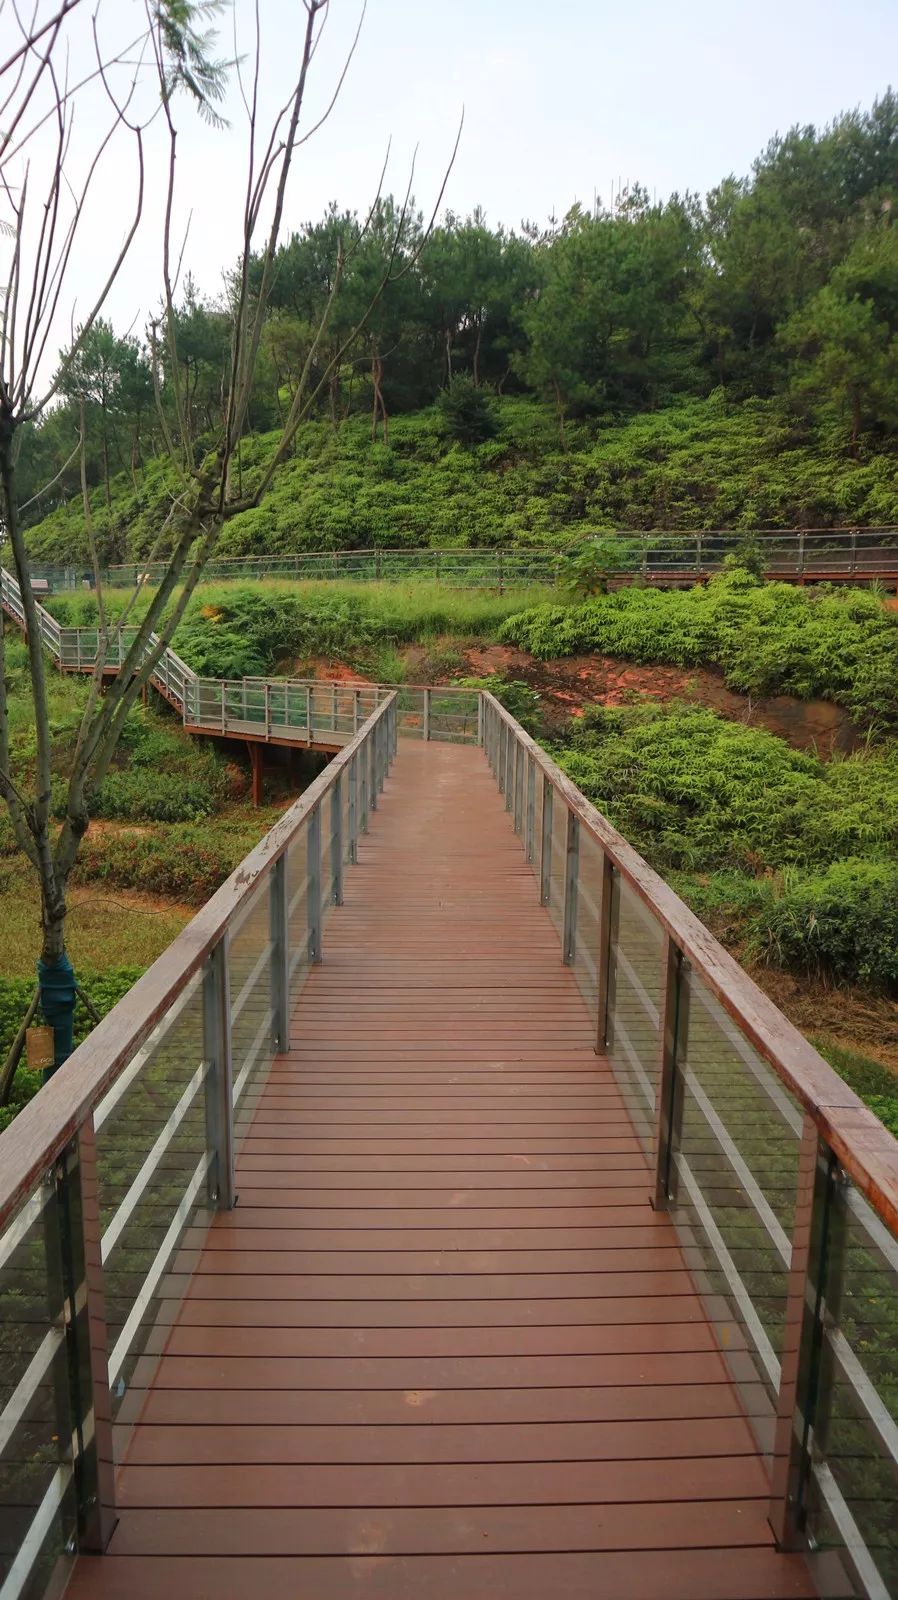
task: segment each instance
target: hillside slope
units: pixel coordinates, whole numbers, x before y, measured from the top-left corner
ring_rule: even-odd
[[[601,419],[567,425],[563,450],[553,409],[529,398],[497,399],[498,437],[470,448],[443,439],[436,407],[394,418],[389,447],[371,442],[369,418],[353,416],[336,431],[326,422],[311,422],[300,431],[294,458],[286,463],[260,506],[235,516],[223,530],[221,554],[390,546],[515,545],[563,547],[595,528],[817,526],[843,523],[876,524],[898,522],[898,479],[894,455],[873,454],[850,460],[819,433],[800,425],[775,401],[750,400],[736,406],[719,392],[621,420]],[[161,459],[152,461],[132,480],[126,473],[113,480],[109,508],[101,489],[94,492],[93,510],[104,561],[145,558],[159,536],[175,485],[170,467]],[[73,500],[30,528],[27,540],[35,558],[45,562],[82,562],[87,555],[80,501]],[[234,490],[244,496],[252,492],[277,436],[261,433],[244,440]]]

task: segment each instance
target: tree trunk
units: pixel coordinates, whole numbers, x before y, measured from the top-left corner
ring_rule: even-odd
[[[444,340],[446,360],[446,378],[447,386],[451,384],[453,376],[452,355],[452,330],[447,326],[444,330]]]
[[[472,373],[475,386],[480,386],[480,375],[479,366],[482,335],[482,320],[479,316],[476,321],[476,335],[473,354]]]

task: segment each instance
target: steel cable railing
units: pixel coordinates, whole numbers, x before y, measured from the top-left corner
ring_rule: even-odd
[[[491,695],[484,695],[483,728],[487,756],[535,877],[535,886],[558,931],[561,958],[572,968],[595,1027],[597,1053],[606,1055],[647,1159],[647,1193],[655,1207],[670,1213],[712,1327],[770,1472],[770,1521],[782,1547],[829,1553],[846,1566],[859,1593],[880,1600],[898,1592],[898,1143],[699,922]]]

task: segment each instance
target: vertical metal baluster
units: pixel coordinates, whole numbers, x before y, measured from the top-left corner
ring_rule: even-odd
[[[425,741],[429,741],[431,736],[430,729],[431,705],[431,690],[427,687],[424,691],[423,720],[423,737]]]
[[[534,757],[528,753],[526,781],[526,822],[525,845],[526,860],[529,864],[533,863],[535,855],[535,799],[536,765]]]
[[[289,1047],[289,906],[287,882],[287,856],[285,851],[273,863],[270,874],[269,901],[269,925],[271,952],[271,985],[273,1020],[273,1046],[277,1054],[285,1054]]]
[[[343,903],[343,788],[344,776],[342,772],[335,779],[332,790],[331,807],[331,827],[332,831],[331,844],[332,895],[333,904],[340,907]]]
[[[308,882],[308,957],[310,965],[320,964],[322,957],[322,935],[321,832],[320,806],[316,805],[309,814],[307,838]]]
[[[662,985],[658,1035],[658,1069],[655,1094],[656,1124],[654,1147],[654,1181],[651,1203],[656,1210],[667,1211],[673,1198],[673,1160],[677,1137],[677,1125],[682,1109],[681,1070],[680,1059],[684,1050],[688,1026],[688,992],[685,981],[688,968],[682,952],[665,932],[662,950]]]
[[[543,776],[543,796],[540,863],[540,903],[545,906],[549,906],[551,893],[552,843],[553,834],[552,829],[553,787],[548,777]]]
[[[497,746],[497,777],[499,792],[502,793],[504,789],[505,761],[505,743],[507,736],[507,728],[502,719],[498,719]]]
[[[841,1198],[846,1179],[831,1149],[822,1141],[812,1116],[805,1114],[801,1140],[790,1271],[788,1277],[771,1485],[770,1522],[780,1549],[806,1549],[808,1505],[813,1472],[811,1441],[814,1436],[821,1449],[833,1384],[824,1363],[826,1324],[838,1320],[839,1284],[844,1248],[844,1205]],[[871,1592],[861,1581],[859,1592]],[[849,1550],[839,1552],[850,1559]]]
[[[574,964],[576,949],[577,904],[579,867],[579,817],[569,808],[567,817],[562,947],[564,965]]]
[[[360,704],[360,691],[356,688],[353,692],[353,733],[357,735],[360,724],[359,710]]]
[[[204,1055],[207,1065],[206,1088],[206,1114],[207,1148],[211,1157],[208,1174],[208,1194],[210,1202],[222,1210],[231,1209],[236,1204],[233,1107],[233,1079],[231,1045],[230,995],[228,960],[228,936],[226,931],[208,956],[203,969],[203,1003]]]
[[[482,692],[479,692],[477,699],[477,745],[481,747],[484,743],[484,705]]]
[[[513,812],[515,778],[518,755],[518,742],[513,730],[508,727],[506,750],[505,801],[505,808],[507,812]]]

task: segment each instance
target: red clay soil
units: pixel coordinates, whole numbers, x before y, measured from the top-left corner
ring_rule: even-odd
[[[824,700],[803,701],[789,695],[755,699],[728,690],[718,672],[705,668],[686,669],[653,665],[643,666],[603,656],[584,655],[539,662],[525,652],[499,645],[468,650],[465,655],[472,675],[483,676],[500,673],[529,683],[540,695],[549,728],[593,705],[617,706],[641,697],[662,703],[681,699],[705,706],[733,720],[772,731],[798,749],[816,748],[822,757],[857,747],[861,737],[844,709]]]

